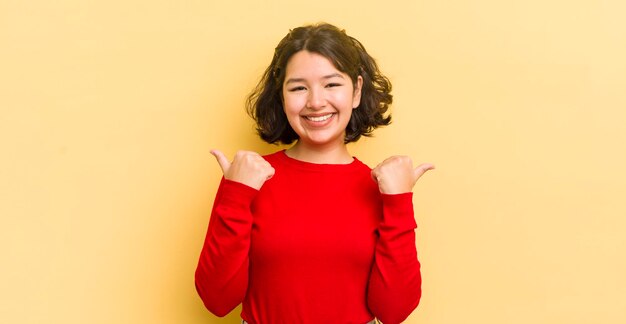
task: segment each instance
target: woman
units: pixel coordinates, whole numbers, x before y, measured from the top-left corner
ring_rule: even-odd
[[[294,144],[287,149],[265,156],[252,152],[238,151],[231,162],[221,151],[212,151],[224,174],[216,196],[207,234],[196,272],[196,288],[206,307],[217,316],[224,316],[239,304],[243,304],[241,316],[246,323],[371,323],[376,318],[386,324],[401,323],[417,306],[421,296],[421,278],[415,243],[415,223],[412,204],[412,188],[422,174],[434,167],[429,163],[414,168],[409,157],[396,156],[388,158],[372,170],[349,153],[346,144],[370,135],[375,128],[389,124],[390,116],[383,116],[392,100],[389,81],[380,73],[376,64],[358,41],[329,23],[295,28],[277,45],[271,64],[247,102],[248,111],[255,120],[260,137],[270,143]]]

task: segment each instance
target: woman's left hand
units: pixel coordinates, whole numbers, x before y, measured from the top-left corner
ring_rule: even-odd
[[[380,192],[384,194],[397,194],[411,192],[418,179],[427,171],[434,169],[434,165],[427,163],[421,164],[415,168],[413,167],[413,163],[410,157],[406,156],[393,156],[386,159],[375,167],[371,173],[372,177],[379,187]]]

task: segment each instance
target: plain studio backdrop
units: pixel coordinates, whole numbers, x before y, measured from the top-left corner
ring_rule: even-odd
[[[270,61],[275,46],[291,27],[322,21],[333,22],[364,43],[394,85],[393,124],[350,146],[351,152],[372,167],[391,154],[408,154],[417,162],[433,162],[438,168],[421,179],[415,190],[418,248],[424,277],[422,303],[406,322],[423,324],[626,323],[626,36],[625,1],[498,0],[404,1],[224,1],[100,0],[22,1],[0,0],[0,323],[239,323],[239,308],[222,320],[207,312],[195,292],[193,276],[221,173],[209,150],[218,147],[230,156],[240,148],[266,153],[282,148],[261,143],[243,109],[244,100]]]

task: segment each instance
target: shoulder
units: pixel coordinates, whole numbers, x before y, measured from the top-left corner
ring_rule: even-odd
[[[370,171],[373,169],[356,157],[352,157],[354,158],[354,162],[353,162],[355,169],[362,171],[372,172]]]
[[[279,163],[284,159],[285,153],[284,155],[284,150],[280,150],[275,152],[261,156],[272,165],[274,165]]]
[[[378,196],[379,192],[378,184],[373,180],[372,175],[372,168],[357,158],[355,157],[354,165],[354,169],[359,171],[355,172],[358,176],[359,180],[364,188],[366,188],[369,190],[373,190]]]

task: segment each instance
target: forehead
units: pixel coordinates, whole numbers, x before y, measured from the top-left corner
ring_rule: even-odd
[[[287,63],[286,72],[287,77],[295,75],[310,75],[312,76],[317,74],[321,75],[325,75],[329,73],[339,73],[345,76],[345,74],[338,70],[330,59],[318,53],[302,50],[291,56]]]

